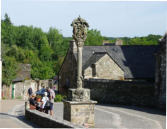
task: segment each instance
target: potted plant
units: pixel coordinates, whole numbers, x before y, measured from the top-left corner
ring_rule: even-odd
[[[39,102],[40,102],[42,97],[39,95],[36,96],[36,101]]]

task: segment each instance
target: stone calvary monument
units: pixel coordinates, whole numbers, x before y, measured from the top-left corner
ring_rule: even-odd
[[[64,116],[63,114],[64,119],[69,121],[75,124],[82,125],[89,127],[94,127],[94,107],[97,102],[95,101],[90,100],[90,89],[87,89],[83,88],[83,84],[82,67],[82,52],[83,46],[87,36],[87,31],[89,26],[87,22],[79,16],[78,18],[73,21],[71,25],[73,28],[73,39],[74,39],[77,46],[77,88],[75,89],[69,89],[68,92],[67,100],[65,101],[64,102]]]

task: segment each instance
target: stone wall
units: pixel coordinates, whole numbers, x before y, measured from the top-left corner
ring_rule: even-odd
[[[40,112],[36,110],[32,110],[25,108],[25,118],[30,121],[34,123],[40,127],[43,128],[84,128],[81,126],[75,125],[70,122],[66,121],[67,120],[62,120],[55,118],[54,118],[47,114],[42,112]]]
[[[115,104],[132,105],[143,106],[154,107],[155,103],[154,92],[154,84],[153,82],[139,81],[127,81],[113,80],[95,79],[87,79],[85,80],[84,81],[84,87],[86,88],[90,88],[91,92],[91,99],[94,100],[98,101],[98,103],[109,104]]]
[[[160,48],[158,52],[156,54],[156,67],[155,82],[155,94],[157,98],[158,104],[157,106],[160,108],[161,108],[165,109],[166,107],[166,47],[167,41],[166,43],[167,34],[166,32],[166,35],[160,40],[159,45],[160,43]]]
[[[43,88],[49,87],[53,85],[53,80],[51,79],[49,80],[39,80],[38,83],[38,88],[41,89],[43,85],[45,87]]]
[[[11,99],[12,95],[12,88],[9,86],[3,85],[2,88],[2,98],[5,99]]]
[[[96,74],[95,78],[106,79],[119,80],[123,80],[124,78],[124,73],[122,69],[110,58],[108,54],[105,54],[104,56],[95,63]],[[90,78],[94,77],[92,75],[92,69],[90,65],[88,68],[84,70],[84,78]]]
[[[29,88],[31,87],[33,91],[34,94],[37,90],[37,86],[38,86],[36,81],[32,80],[26,80],[23,82],[18,82],[14,83],[14,98],[17,98],[15,99],[20,98],[26,100],[28,99],[28,94],[27,93]]]
[[[88,127],[94,127],[95,123],[94,116],[94,110],[96,102],[94,101],[88,101],[84,102],[80,101],[82,102],[70,101],[64,101],[64,112],[63,117],[64,119],[69,121],[73,123],[78,125],[82,125]]]
[[[42,84],[45,88],[52,85],[51,82],[53,80],[37,80],[39,81],[31,80],[26,80],[22,82],[13,82],[13,84],[12,84],[9,86],[3,85],[2,90],[2,97],[4,98],[11,99],[12,97],[12,85],[14,86],[14,93],[13,91],[14,95],[14,98],[17,99],[21,99],[26,100],[28,99],[28,95],[27,93],[29,88],[31,87],[33,91],[34,94],[37,90],[42,88]]]
[[[68,52],[65,58],[61,68],[59,72],[59,83],[58,81],[59,85],[58,83],[59,87],[58,85],[59,91],[60,93],[65,94],[67,95],[68,89],[68,88],[72,88],[76,87],[76,79],[77,69],[77,65],[73,52],[74,50],[72,48],[68,48],[71,50],[68,50]],[[74,42],[70,43],[73,44],[73,43]]]

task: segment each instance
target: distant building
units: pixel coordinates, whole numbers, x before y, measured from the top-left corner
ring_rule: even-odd
[[[22,99],[27,100],[28,98],[27,92],[30,87],[34,90],[33,91],[34,93],[37,89],[38,85],[36,81],[32,80],[31,79],[31,65],[29,64],[19,64],[18,67],[16,77],[12,82],[13,83],[9,86],[3,85],[3,97],[5,98]]]
[[[117,39],[115,45],[123,45],[123,40],[119,39]]]
[[[105,40],[103,41],[103,45],[106,46],[119,45],[123,45],[123,40],[119,39],[117,39],[115,43],[110,43],[110,42]]]

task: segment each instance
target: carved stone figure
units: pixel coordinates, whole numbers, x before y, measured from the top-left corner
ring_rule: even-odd
[[[82,47],[84,44],[85,39],[86,41],[87,34],[87,30],[89,26],[87,22],[79,16],[79,17],[72,22],[71,26],[73,26],[73,37],[76,42],[78,47]]]

